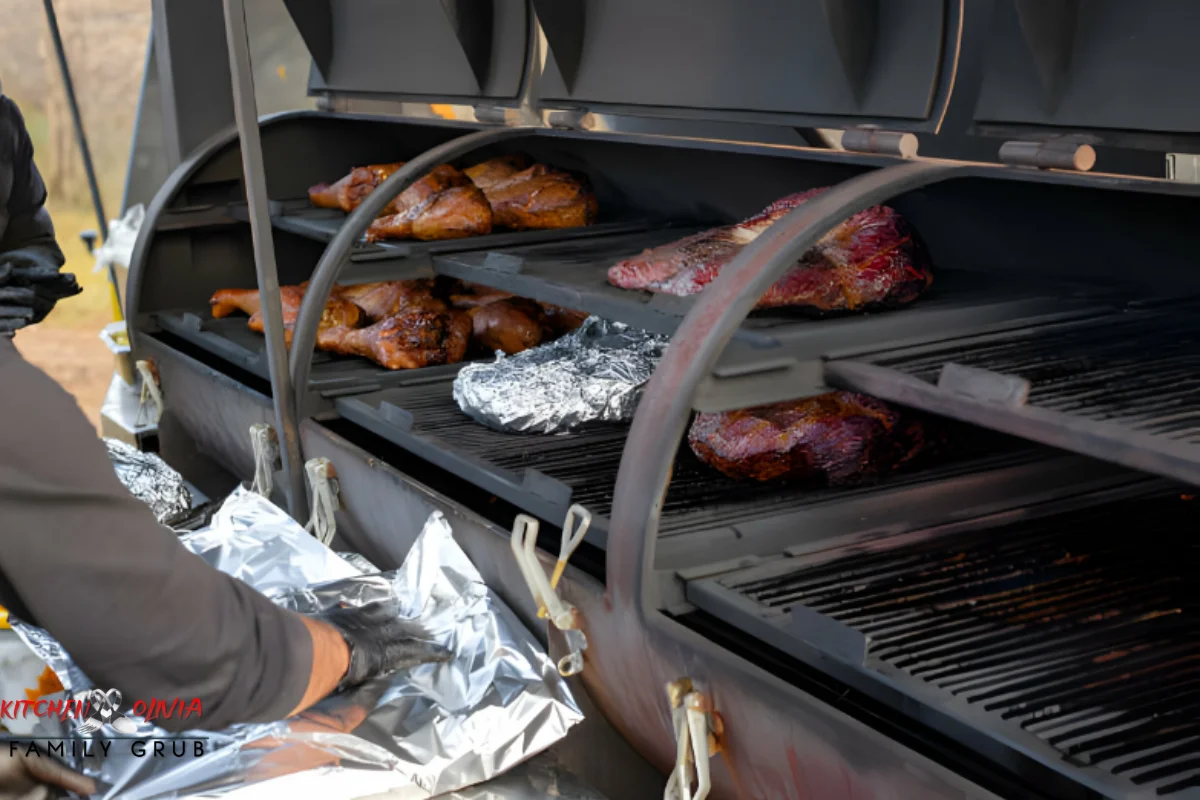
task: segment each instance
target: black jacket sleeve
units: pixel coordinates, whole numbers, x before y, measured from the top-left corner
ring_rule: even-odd
[[[5,141],[12,152],[0,156],[0,164],[11,158],[11,189],[7,201],[8,223],[0,239],[0,253],[25,256],[25,261],[58,268],[64,265],[65,259],[57,243],[51,219],[44,207],[46,200],[46,188],[34,161],[33,145],[19,109],[8,97],[0,96],[0,141]]]
[[[150,510],[128,493],[117,479],[102,443],[67,392],[21,357],[9,339],[0,338],[0,601],[13,613],[47,629],[99,687],[120,689],[127,708],[136,700],[200,697],[203,711],[199,726],[192,716],[185,727],[219,728],[235,722],[278,720],[298,705],[307,686],[312,664],[312,640],[298,616],[282,610],[241,581],[217,571],[182,547],[172,532],[158,524]]]

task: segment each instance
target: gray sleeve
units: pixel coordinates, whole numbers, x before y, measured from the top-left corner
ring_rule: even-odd
[[[0,586],[7,590],[0,601],[52,633],[98,686],[119,688],[129,706],[135,700],[200,697],[203,709],[200,726],[189,718],[187,727],[219,728],[235,722],[280,719],[301,702],[312,667],[312,639],[298,616],[278,608],[241,581],[213,569],[188,551],[117,481],[104,447],[70,395],[17,353],[11,341],[0,337]]]

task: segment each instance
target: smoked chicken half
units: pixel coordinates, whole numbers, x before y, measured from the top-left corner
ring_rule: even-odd
[[[471,333],[471,321],[465,313],[454,310],[440,312],[421,310],[402,310],[399,314],[385,318],[365,328],[355,328],[332,326],[319,331],[317,343],[320,349],[344,355],[363,356],[390,370],[413,369],[460,362],[465,356]]]
[[[375,165],[353,168],[350,173],[332,185],[324,183],[315,185],[308,190],[310,201],[315,207],[339,209],[347,213],[352,211],[379,185],[403,166],[404,162],[397,162],[389,164]]]
[[[335,285],[332,295],[351,302],[360,307],[370,321],[378,321],[386,317],[395,315],[405,310],[445,311],[446,304],[434,295],[434,281],[429,279],[413,279],[370,283],[347,286]]]
[[[462,238],[490,233],[493,225],[492,209],[482,191],[463,173],[448,165],[439,165],[398,195],[385,209],[384,213],[370,224],[366,236],[367,240],[396,239],[440,240]]]
[[[520,156],[503,156],[469,168],[465,172],[484,193],[493,210],[493,224],[497,227],[518,230],[559,229],[586,226],[595,222],[598,212],[598,204],[595,194],[580,181],[568,173],[540,164],[525,167],[527,160]]]
[[[856,484],[886,475],[935,448],[934,435],[922,417],[895,409],[873,397],[840,391],[811,398],[727,412],[697,414],[687,437],[692,450],[700,459],[731,478],[760,480],[824,478],[831,485]]]
[[[250,315],[248,327],[255,332],[264,333],[265,327],[258,291],[243,289],[223,289],[216,292],[209,301],[213,318],[225,317],[239,310]],[[333,296],[326,302],[318,330],[334,326],[356,327],[366,318],[361,308],[352,302]],[[306,284],[280,287],[285,342],[290,348],[295,324],[306,289]]]
[[[899,212],[886,206],[876,206],[849,217],[819,240],[758,302],[755,308],[802,307],[821,312],[859,311],[907,305],[919,297],[931,284],[932,276],[924,250]],[[779,199],[757,215],[735,225],[719,227],[644,252],[609,268],[608,281],[619,287],[682,296],[693,295],[703,290],[740,251],[782,216],[826,189],[817,189]]]

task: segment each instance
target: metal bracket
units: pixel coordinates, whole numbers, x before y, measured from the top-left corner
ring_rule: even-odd
[[[1194,184],[1200,182],[1200,155],[1187,153],[1166,153],[1166,176],[1168,180]]]
[[[340,509],[340,488],[336,479],[336,473],[331,462],[326,458],[313,458],[305,464],[305,472],[312,495],[312,512],[306,528],[310,532],[324,545],[329,547],[336,533],[336,511]]]

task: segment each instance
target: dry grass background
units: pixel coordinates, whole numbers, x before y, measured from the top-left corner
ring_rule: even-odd
[[[49,206],[67,262],[66,270],[76,273],[85,293],[60,303],[44,323],[17,334],[16,345],[28,359],[49,373],[76,397],[85,413],[98,425],[100,407],[111,376],[112,358],[98,336],[99,329],[111,319],[106,276],[91,273],[93,263],[78,235],[96,224],[41,1],[37,0],[2,0],[4,22],[0,26],[0,87],[21,106],[34,141],[36,160],[49,188]],[[55,6],[107,212],[114,217],[119,210],[143,68],[150,18],[150,4],[144,0],[56,0]]]

